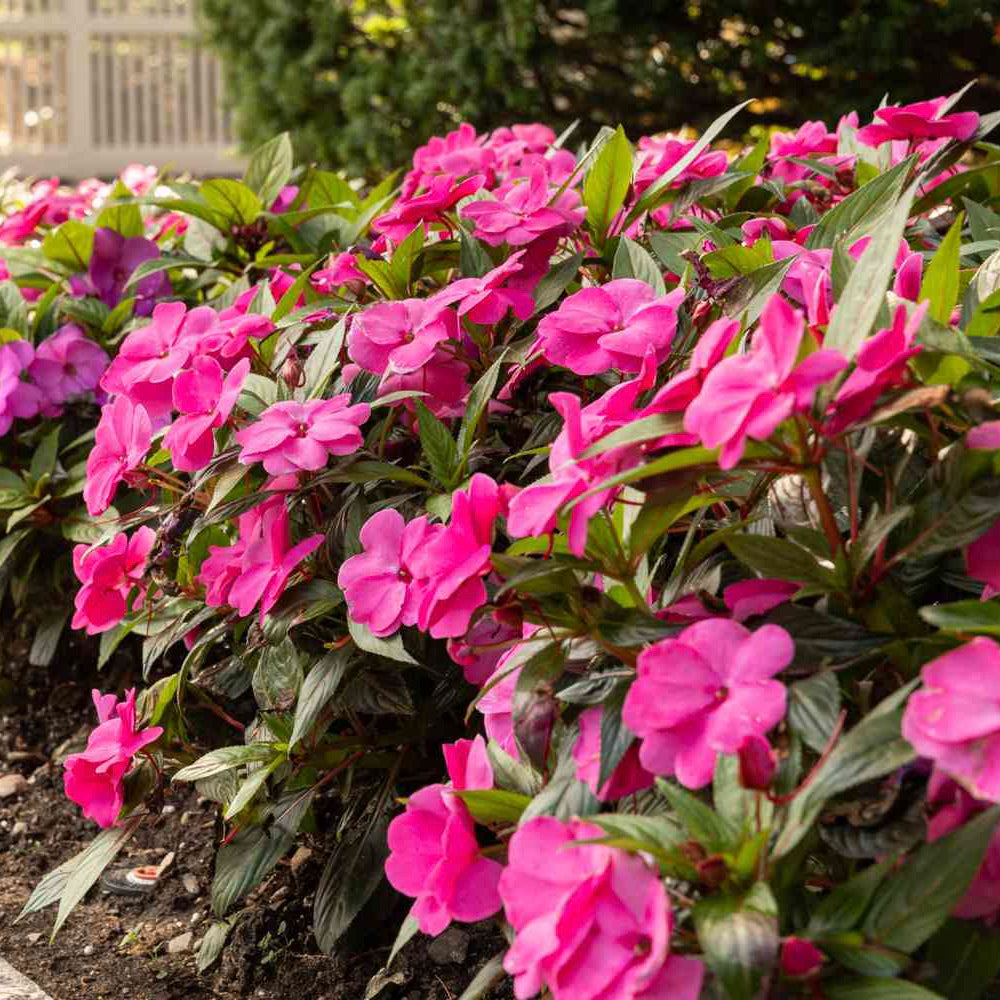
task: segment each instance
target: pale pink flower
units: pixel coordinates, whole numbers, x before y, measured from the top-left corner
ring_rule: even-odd
[[[600,707],[592,707],[584,711],[579,718],[579,735],[574,745],[573,754],[578,779],[586,783],[597,798],[603,801],[612,801],[653,786],[654,777],[639,763],[639,741],[633,741],[612,773],[606,780],[603,786],[599,788],[601,751],[601,723],[603,711]]]
[[[39,344],[29,370],[30,377],[44,394],[50,403],[60,404],[76,396],[91,392],[96,388],[110,360],[105,351],[96,343],[88,338],[77,325],[70,323],[62,327]]]
[[[711,780],[718,754],[735,754],[749,737],[764,735],[783,718],[786,705],[785,685],[773,678],[791,663],[795,645],[786,630],[769,624],[753,632],[731,620],[711,619],[694,623],[675,637],[657,642],[639,654],[636,679],[625,698],[622,721],[641,738],[640,762],[654,774],[674,775],[687,788],[701,788]]]
[[[127,396],[119,396],[103,407],[99,424],[95,433],[95,444],[88,456],[86,464],[86,479],[83,495],[89,515],[94,516],[104,513],[110,505],[119,483],[128,479],[129,474],[139,466],[149,449],[152,437],[151,423],[143,406],[133,404]]]
[[[972,138],[979,125],[979,115],[974,112],[961,112],[941,115],[946,98],[938,97],[933,99],[902,106],[892,105],[878,109],[874,116],[877,122],[858,129],[857,140],[869,146],[876,146],[888,141],[903,141],[912,142],[917,140],[955,138],[963,141]]]
[[[338,572],[338,584],[344,593],[351,619],[367,626],[375,636],[392,635],[403,625],[411,626],[417,623],[420,592],[413,582],[414,571],[411,562],[415,553],[444,529],[439,525],[431,526],[425,515],[406,523],[396,509],[384,509],[371,516],[361,529],[360,538],[364,551],[347,559]]]
[[[836,350],[820,349],[796,364],[804,332],[803,316],[776,294],[766,305],[749,351],[723,360],[706,376],[700,395],[689,405],[684,418],[684,429],[698,436],[706,448],[721,448],[718,461],[722,469],[732,468],[740,461],[748,439],[766,440],[784,420],[796,413],[808,410],[819,387],[833,378],[848,363]]]
[[[244,358],[225,377],[217,360],[207,356],[199,356],[192,359],[191,367],[179,373],[173,382],[173,395],[174,407],[180,414],[169,427],[163,439],[163,445],[170,453],[175,469],[191,472],[204,468],[211,460],[215,452],[214,431],[226,422],[235,404],[244,380],[250,369],[250,361]]]
[[[461,278],[451,283],[435,295],[432,301],[445,305],[458,302],[458,316],[477,324],[492,325],[498,323],[511,310],[518,319],[523,320],[531,317],[535,307],[532,296],[521,289],[508,287],[506,283],[521,271],[521,259],[526,252],[522,250],[512,255],[503,263],[481,277]]]
[[[438,344],[458,336],[458,315],[444,303],[433,300],[412,298],[375,304],[354,318],[347,339],[349,357],[364,369],[379,375],[412,374],[429,362],[434,355]]]
[[[113,827],[124,804],[124,778],[135,757],[143,748],[156,741],[164,731],[160,726],[138,730],[136,724],[136,692],[134,688],[127,692],[124,700],[119,703],[114,695],[103,695],[96,689],[91,693],[100,724],[91,731],[85,751],[68,756],[64,763],[64,786],[67,797],[82,807],[84,814],[103,828]]]
[[[705,970],[698,960],[670,953],[673,917],[661,878],[639,857],[605,845],[581,843],[606,836],[600,827],[575,819],[566,824],[552,817],[538,817],[520,825],[508,844],[509,864],[500,879],[499,890],[507,918],[516,933],[514,943],[504,958],[504,967],[514,978],[514,992],[518,1000],[529,1000],[547,986],[554,1000],[698,1000]]]
[[[370,416],[370,407],[366,404],[351,405],[349,394],[342,394],[329,399],[303,402],[287,401],[276,403],[266,409],[255,422],[235,435],[234,439],[242,448],[238,461],[245,465],[262,462],[266,471],[272,475],[318,470],[326,465],[330,455],[349,455],[361,448],[362,438],[359,428]]]
[[[1000,802],[1000,645],[988,638],[979,637],[929,662],[922,670],[923,687],[910,696],[902,719],[902,734],[921,756],[929,758],[946,774],[960,783],[974,796],[992,802]]]
[[[138,588],[138,601],[144,597],[145,590],[142,582],[148,558],[155,541],[155,532],[147,526],[142,526],[130,537],[123,532],[104,545],[77,545],[73,552],[73,568],[81,587],[75,597],[75,613],[71,623],[73,628],[85,628],[89,636],[106,631],[121,622],[130,609],[129,596],[134,588]]]
[[[489,917],[501,908],[497,887],[503,869],[499,863],[482,855],[477,841],[472,817],[455,791],[491,789],[493,785],[493,775],[482,736],[471,740],[461,740],[443,747],[450,783],[426,786],[409,797],[404,813],[390,823],[388,833],[390,855],[385,864],[386,877],[396,890],[417,900],[411,912],[424,934],[438,935],[453,921],[475,922]]]
[[[542,319],[537,330],[539,348],[545,358],[580,375],[600,374],[613,369],[633,374],[639,371],[647,351],[652,347],[657,365],[669,355],[676,328],[678,308],[686,295],[682,287],[660,297],[645,281],[624,278],[611,281],[604,285],[584,288],[564,299],[559,308]]]

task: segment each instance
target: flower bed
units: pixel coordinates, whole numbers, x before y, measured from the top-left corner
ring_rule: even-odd
[[[940,99],[827,126],[812,122],[730,158],[710,145],[736,112],[695,140],[604,132],[574,154],[542,124],[478,134],[468,125],[419,149],[408,172],[364,194],[333,173],[294,165],[286,136],[257,151],[243,179],[184,184],[133,172],[111,188],[35,189],[0,228],[8,270],[0,377],[5,535],[0,552],[16,603],[74,572],[72,626],[100,636],[100,659],[140,636],[144,689],[94,697],[98,728],[66,765],[66,793],[105,830],[88,850],[44,878],[26,909],[59,903],[57,928],[139,826],[155,817],[172,782],[195,782],[222,815],[212,895],[216,921],[198,953],[202,967],[217,958],[242,900],[314,822],[320,796],[338,801],[344,837],[316,889],[315,935],[330,950],[385,878],[415,902],[397,943],[459,923],[500,918],[511,945],[475,978],[469,1000],[508,974],[520,999],[547,990],[555,1000],[645,1000],[702,996],[976,997],[1000,969],[1000,941],[982,928],[1000,914],[1000,645],[1000,413],[1000,148],[983,140],[995,123]],[[70,609],[49,600],[35,644],[52,654]]]

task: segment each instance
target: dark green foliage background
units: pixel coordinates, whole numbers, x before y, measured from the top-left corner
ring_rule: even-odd
[[[200,0],[204,31],[224,58],[244,140],[251,146],[286,128],[292,130],[299,156],[366,175],[402,163],[419,143],[466,120],[483,129],[515,121],[541,120],[557,127],[580,117],[586,137],[599,125],[623,122],[630,137],[684,124],[703,125],[736,102],[751,97],[759,99],[752,110],[767,124],[791,124],[822,116],[830,124],[853,107],[868,115],[886,92],[903,103],[950,91],[979,78],[965,105],[985,111],[1000,105],[1000,0],[703,0],[295,0]]]

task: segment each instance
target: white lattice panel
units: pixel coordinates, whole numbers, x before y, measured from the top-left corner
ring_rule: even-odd
[[[234,155],[231,123],[222,101],[220,68],[216,58],[197,41],[190,0],[0,0],[0,168],[15,164],[28,173],[57,173],[70,177],[117,172],[125,163],[138,160],[198,172],[237,172],[241,167]]]

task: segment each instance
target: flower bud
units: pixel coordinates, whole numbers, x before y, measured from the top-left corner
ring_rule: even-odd
[[[758,735],[752,735],[747,738],[739,749],[740,782],[744,788],[765,792],[772,784],[777,768],[776,755],[765,737]]]
[[[791,978],[807,978],[817,973],[824,961],[824,955],[811,941],[791,936],[783,940],[780,956],[781,969],[784,975]]]

